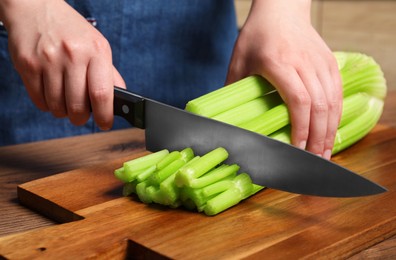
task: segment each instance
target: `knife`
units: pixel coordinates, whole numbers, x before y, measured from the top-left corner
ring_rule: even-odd
[[[223,147],[230,153],[227,160],[240,166],[241,171],[248,173],[254,183],[271,188],[288,192],[309,195],[329,197],[354,197],[378,194],[387,191],[385,188],[345,168],[311,153],[290,145],[244,129],[185,111],[151,99],[140,96],[115,86],[114,95],[114,114],[122,117],[134,126],[145,130],[146,149],[153,152],[163,149],[180,150],[190,146],[197,154],[202,155],[218,147]]]

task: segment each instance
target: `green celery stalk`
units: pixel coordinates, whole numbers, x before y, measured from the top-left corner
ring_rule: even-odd
[[[223,164],[223,165],[213,169],[199,178],[193,179],[190,184],[189,186],[193,188],[201,188],[207,186],[220,180],[228,176],[232,175],[236,175],[236,174],[240,167],[239,166],[235,164],[231,165],[227,165]]]
[[[211,216],[215,215],[239,203],[242,199],[241,194],[239,189],[235,187],[232,187],[221,193],[215,197],[209,200],[208,201],[205,206],[204,209],[205,214]]]
[[[259,97],[246,103],[242,104],[231,109],[223,112],[212,117],[212,119],[224,122],[229,124],[238,126],[255,118],[264,113],[275,106],[281,104],[282,100],[278,92],[274,91],[261,97]]]
[[[160,151],[128,161],[123,164],[125,175],[128,175],[131,182],[139,173],[140,173],[145,169],[157,163],[169,153],[170,152],[166,149]]]
[[[137,182],[135,181],[131,182],[124,183],[123,190],[122,192],[123,196],[128,196],[134,193],[136,193],[136,188]]]
[[[135,180],[137,175],[145,171],[145,169],[141,169],[138,171],[129,171],[125,170],[125,167],[120,167],[122,168],[119,168],[114,171],[114,175],[120,180],[125,183],[131,182]]]
[[[143,202],[148,204],[153,202],[152,199],[148,193],[147,194],[146,188],[149,187],[148,181],[144,181],[139,183],[136,185],[136,193],[138,196],[139,200]]]
[[[156,165],[153,165],[149,167],[139,174],[138,174],[136,178],[137,182],[142,182],[149,178],[156,170],[157,169]]]
[[[345,149],[353,144],[362,138],[369,133],[376,124],[382,114],[383,104],[384,106],[384,101],[378,98],[372,97],[369,102],[369,108],[362,114],[357,118],[352,121],[348,124],[337,130],[334,147],[332,153],[334,154],[339,152]]]
[[[217,182],[211,184],[207,186],[202,188],[202,194],[206,197],[210,197],[214,195],[216,195],[234,186],[233,180],[235,176],[231,176]]]
[[[195,155],[194,154],[193,150],[190,148],[187,148],[183,149],[180,153],[182,161],[183,159],[186,163],[187,162],[194,158]]]
[[[265,135],[268,135],[282,128],[290,123],[288,112],[286,104],[283,103],[271,109],[265,113],[239,126],[242,128]]]
[[[181,168],[178,172],[175,178],[176,183],[181,186],[185,185],[189,187],[192,180],[198,178],[218,165],[228,158],[228,153],[223,147],[219,147],[209,152],[190,164],[186,167]]]
[[[261,77],[257,76],[251,76],[246,78],[222,88],[221,88],[202,96],[188,102],[185,109],[190,112],[204,116],[209,117],[216,115],[240,105],[264,95],[274,90],[273,86],[267,81]]]
[[[160,190],[163,197],[164,202],[165,200],[165,205],[171,205],[178,201],[180,196],[180,188],[176,186],[175,182],[174,180],[176,175],[174,174],[173,174],[170,176],[162,182],[161,182],[160,186]]]
[[[160,183],[170,176],[175,173],[186,163],[184,160],[180,159],[176,159],[169,164],[163,168],[157,171],[153,174],[150,176],[149,180],[152,185],[160,185]]]
[[[172,151],[172,152],[168,154],[161,160],[157,163],[157,170],[160,170],[164,168],[168,165],[172,163],[172,162],[181,158],[182,156],[180,152],[178,151]]]
[[[291,128],[290,124],[276,131],[268,136],[276,140],[289,144],[291,144]]]
[[[349,123],[368,109],[368,103],[370,99],[370,97],[367,93],[363,93],[359,92],[344,98],[343,103],[343,110],[340,122],[338,128],[339,128]]]
[[[213,198],[208,200],[205,205],[204,210],[205,214],[210,215],[215,215],[237,204],[242,200],[250,196],[254,192],[256,192],[257,186],[253,186],[253,184],[248,174],[244,173],[241,173],[234,178],[233,182],[233,186],[224,191]]]

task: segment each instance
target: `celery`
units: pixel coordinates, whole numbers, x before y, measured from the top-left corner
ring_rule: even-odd
[[[204,209],[205,214],[210,215],[215,215],[222,211],[235,205],[241,201],[249,196],[254,191],[253,184],[249,176],[245,173],[241,173],[232,180],[233,186],[213,198],[208,200]]]
[[[198,178],[228,158],[228,153],[223,147],[219,147],[202,156],[202,157],[197,160],[189,165],[188,167],[184,167],[180,169],[176,176],[175,180],[177,184],[182,185],[189,185],[194,179]]]
[[[172,151],[172,152],[168,154],[157,163],[157,169],[160,170],[164,168],[171,163],[176,160],[181,158],[182,156],[180,152],[178,151]]]
[[[283,103],[271,109],[265,113],[239,126],[242,128],[255,132],[265,135],[268,135],[276,131],[289,124],[289,117],[287,108],[286,104]]]
[[[380,117],[381,116],[384,103],[383,100],[373,97],[369,100],[369,108],[361,115],[344,126],[338,129],[336,136],[333,150],[333,154],[337,153],[345,149],[353,144],[362,138],[369,133],[376,124]]]
[[[154,153],[128,161],[123,164],[124,171],[124,175],[125,175],[128,182],[133,180],[141,173],[146,169],[153,165],[157,163],[166,156],[169,152],[169,151],[165,149]]]
[[[187,162],[194,158],[194,153],[192,149],[190,148],[186,148],[184,149],[180,152],[181,156],[181,159],[185,161],[186,162]]]
[[[145,181],[147,179],[156,171],[156,165],[153,165],[149,167],[144,170],[144,171],[137,175],[136,180],[139,182]]]
[[[339,124],[339,128],[349,123],[368,109],[368,103],[370,99],[370,97],[368,94],[359,92],[344,98],[343,103],[343,110],[341,119]]]
[[[224,122],[229,124],[238,126],[257,117],[275,106],[281,104],[282,100],[280,96],[277,92],[271,92],[271,93],[255,99],[246,103],[229,110],[223,112],[212,117],[213,119]]]
[[[186,106],[186,110],[204,116],[211,117],[259,97],[273,90],[274,90],[273,86],[260,76],[251,76],[219,89],[197,98],[188,102]]]
[[[171,175],[177,172],[185,163],[185,161],[181,159],[176,159],[166,166],[165,167],[158,170],[158,166],[157,169],[157,171],[151,175],[149,179],[148,179],[150,184],[155,185],[161,185],[159,184]]]
[[[234,164],[232,165],[222,165],[212,170],[201,177],[199,178],[193,179],[190,184],[190,187],[195,188],[201,188],[218,181],[226,177],[231,175],[236,174],[240,167],[238,165]]]
[[[125,196],[128,196],[134,193],[136,193],[136,188],[137,182],[128,182],[124,184],[122,193],[124,197]]]
[[[256,89],[261,85],[257,81],[258,76],[252,76],[241,80],[232,84],[232,89],[228,86],[202,96],[191,101],[191,104],[187,104],[186,109],[191,112],[230,124],[258,133],[269,136],[273,138],[287,143],[291,143],[291,136],[289,115],[287,107],[285,103],[274,99],[271,105],[271,97],[273,94],[279,100],[279,95],[269,87],[267,94],[255,92],[254,98],[250,97],[246,99],[243,98],[249,88]],[[333,52],[337,62],[342,82],[343,92],[344,104],[341,120],[337,130],[341,131],[337,135],[338,140],[342,140],[343,144],[337,143],[333,153],[334,154],[342,150],[363,138],[367,131],[358,131],[352,127],[347,127],[350,123],[354,125],[359,124],[355,121],[358,119],[363,126],[366,121],[366,126],[361,129],[371,129],[378,122],[379,118],[378,114],[383,110],[367,112],[367,110],[376,109],[375,106],[368,106],[369,99],[374,98],[384,101],[387,89],[386,80],[380,66],[373,58],[361,53],[347,52]],[[353,129],[356,133],[345,133],[347,129]],[[227,106],[225,107],[223,101],[223,96],[227,98]],[[362,114],[369,115],[366,117],[359,116]],[[231,95],[233,99],[228,99]],[[208,112],[208,110],[213,111],[213,113]],[[278,104],[274,108],[274,104]],[[346,136],[349,136],[347,141]]]
[[[155,203],[168,206],[172,208],[183,206],[188,209],[206,213],[212,215],[217,214],[233,205],[239,201],[252,195],[264,187],[253,184],[250,178],[246,173],[238,174],[239,166],[235,164],[228,165],[221,163],[228,158],[228,153],[224,148],[220,147],[209,152],[202,156],[195,156],[193,151],[190,147],[180,151],[168,153],[158,162],[151,165],[148,164],[146,158],[142,158],[140,161],[145,163],[147,167],[142,169],[135,179],[129,181],[123,177],[125,172],[123,167],[116,169],[114,173],[116,177],[124,182],[123,191],[124,196],[136,194],[142,203]],[[235,197],[227,197],[222,193],[237,196]],[[175,182],[178,177],[180,182]],[[158,167],[160,161],[162,166]]]

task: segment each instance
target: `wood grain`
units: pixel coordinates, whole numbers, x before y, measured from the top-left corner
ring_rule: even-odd
[[[396,158],[391,156],[396,149],[396,129],[379,125],[369,136],[344,153],[334,158],[335,161],[388,188],[388,192],[378,195],[359,198],[325,198],[298,195],[267,189],[218,216],[210,217],[180,209],[171,209],[141,203],[134,198],[121,198],[121,185],[112,175],[113,170],[121,165],[124,160],[142,155],[137,153],[128,157],[39,179],[19,186],[18,193],[21,202],[32,208],[60,221],[69,223],[39,229],[0,238],[0,255],[11,259],[33,257],[55,258],[66,254],[72,258],[108,257],[119,258],[133,256],[135,252],[130,245],[138,245],[140,252],[157,257],[196,259],[201,257],[218,259],[271,257],[271,259],[300,258],[314,259],[327,258],[346,258],[396,234],[396,208],[392,205],[396,197],[396,174],[392,170],[396,165]],[[373,160],[367,160],[369,155]]]

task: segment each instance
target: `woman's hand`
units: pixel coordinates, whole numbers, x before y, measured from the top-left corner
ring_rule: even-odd
[[[14,0],[10,1],[4,0],[1,11],[3,21],[9,34],[9,50],[16,69],[19,73],[33,102],[43,111],[50,111],[56,117],[68,117],[73,124],[78,125],[85,124],[89,117],[91,108],[95,121],[101,129],[108,129],[112,126],[113,118],[113,85],[125,87],[124,81],[112,64],[112,57],[110,45],[103,35],[90,24],[77,12],[63,0]]]
[[[254,0],[249,16],[241,31],[236,43],[229,68],[226,85],[249,75],[255,74],[262,75],[274,85],[289,108],[292,128],[292,144],[313,153],[330,159],[336,133],[342,111],[342,85],[337,63],[331,51],[310,24],[310,1],[304,0],[291,1],[287,0]]]

